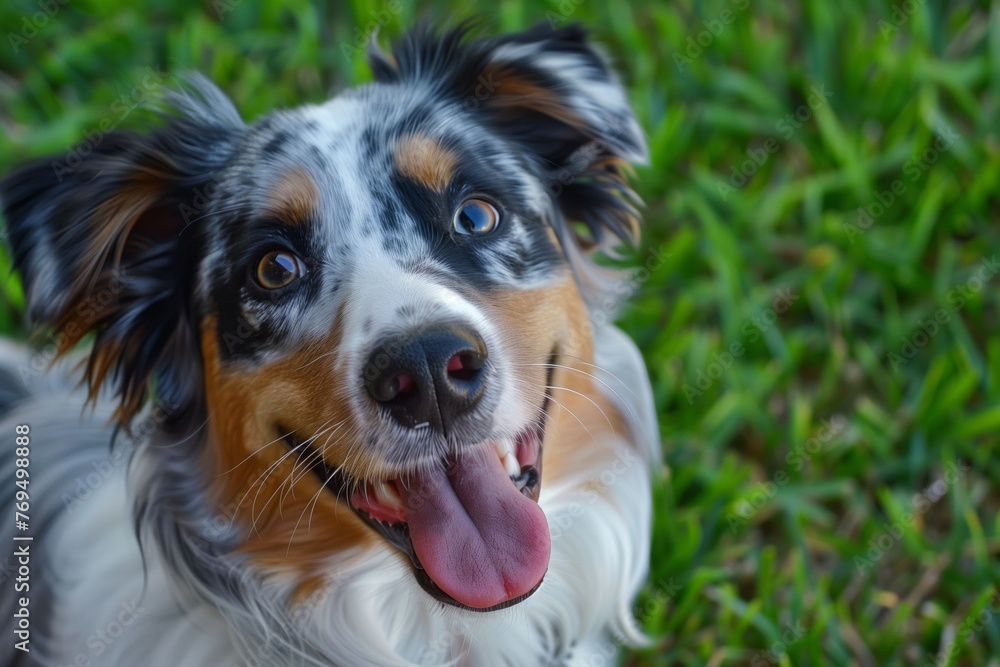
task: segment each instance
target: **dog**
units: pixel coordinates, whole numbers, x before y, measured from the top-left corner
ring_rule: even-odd
[[[0,614],[16,623],[0,651],[6,665],[227,666],[610,665],[619,645],[646,641],[629,608],[649,572],[652,470],[661,457],[649,378],[636,346],[610,322],[623,280],[594,257],[637,239],[639,201],[627,183],[631,165],[646,161],[646,143],[617,76],[582,27],[539,27],[497,37],[476,35],[467,25],[440,30],[422,24],[400,38],[390,53],[370,47],[371,81],[320,104],[273,112],[248,126],[225,95],[205,79],[191,74],[170,93],[148,132],[112,131],[70,159],[45,159],[24,166],[0,183],[0,200],[15,269],[23,281],[27,314],[41,341],[32,355],[11,342],[0,347],[0,433],[20,448],[0,466],[3,507],[22,501],[31,524],[21,532],[4,520],[3,543],[29,546],[6,570],[19,593],[3,596]]]

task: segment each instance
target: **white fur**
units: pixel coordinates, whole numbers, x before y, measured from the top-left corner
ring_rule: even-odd
[[[182,595],[191,583],[166,567],[158,550],[147,548],[144,566],[132,526],[131,498],[123,465],[89,498],[59,519],[44,544],[45,569],[58,575],[51,636],[35,642],[32,658],[42,665],[141,665],[149,667],[257,665],[275,667],[298,665],[391,666],[418,665],[590,665],[616,652],[611,636],[637,644],[644,639],[634,626],[629,605],[647,575],[651,511],[648,455],[657,450],[653,408],[646,375],[633,343],[616,329],[606,327],[597,332],[602,370],[594,370],[609,398],[625,406],[625,414],[642,443],[610,438],[601,444],[605,457],[592,469],[578,469],[574,477],[544,484],[540,500],[553,534],[550,569],[540,589],[532,597],[507,610],[489,613],[468,612],[436,602],[420,589],[397,553],[382,543],[363,553],[331,555],[328,586],[290,615],[278,603],[289,595],[289,581],[279,575],[245,584],[256,603],[283,617],[296,631],[286,634],[276,625],[273,637],[252,636],[253,614],[221,591],[201,591],[201,598]],[[109,644],[97,632],[115,632],[126,604],[141,609]],[[143,469],[146,450],[141,447],[133,464],[133,480],[146,484],[156,472]]]

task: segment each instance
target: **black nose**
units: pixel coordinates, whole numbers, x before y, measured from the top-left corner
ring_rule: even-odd
[[[457,324],[422,330],[419,334],[402,334],[386,340],[371,352],[364,367],[364,383],[369,394],[387,409],[400,424],[413,428],[426,424],[447,435],[456,419],[473,408],[483,392],[486,383],[483,368],[488,356],[484,341],[475,331]]]

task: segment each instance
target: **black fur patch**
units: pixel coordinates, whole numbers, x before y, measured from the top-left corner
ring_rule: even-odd
[[[190,87],[172,95],[177,115],[169,117],[166,126],[146,136],[127,132],[112,133],[69,174],[53,172],[50,160],[41,160],[10,175],[0,185],[0,197],[17,269],[22,275],[29,298],[29,312],[35,323],[52,330],[62,351],[92,331],[94,342],[86,373],[93,396],[106,381],[120,401],[119,418],[126,424],[141,408],[155,378],[156,391],[164,402],[181,406],[197,395],[200,369],[191,299],[202,236],[197,227],[185,235],[182,207],[189,206],[226,160],[243,128],[234,109],[216,89],[202,79],[193,79]],[[180,408],[171,418],[183,418]]]

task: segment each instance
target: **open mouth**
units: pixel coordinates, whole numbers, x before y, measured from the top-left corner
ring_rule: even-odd
[[[427,593],[439,601],[471,611],[496,611],[522,602],[539,588],[548,566],[551,547],[548,523],[537,501],[541,486],[544,423],[549,400],[546,396],[541,421],[514,437],[451,455],[431,466],[422,466],[398,478],[355,484],[317,455],[309,459],[320,461],[313,469],[327,488],[342,498],[346,491],[350,506],[366,524],[409,558],[417,581]]]
[[[537,503],[541,482],[541,431],[532,428],[513,439],[451,457],[429,470],[420,470],[402,478],[366,484],[353,493],[349,502],[357,514],[385,539],[409,557],[418,583],[431,595],[440,601],[472,610],[491,611],[514,605],[531,595],[539,587],[548,565],[550,546],[547,521]]]

